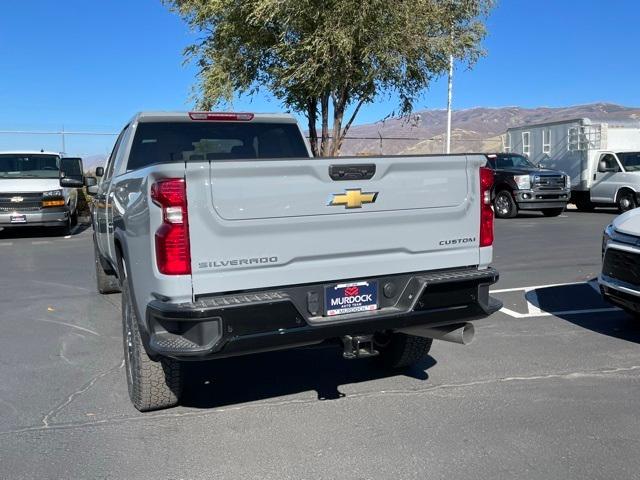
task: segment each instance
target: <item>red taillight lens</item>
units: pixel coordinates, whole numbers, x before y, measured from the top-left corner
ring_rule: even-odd
[[[183,275],[191,273],[191,265],[187,209],[186,188],[184,179],[173,178],[158,181],[151,186],[151,199],[162,208],[163,223],[155,234],[156,257],[158,269],[161,273],[168,275]]]
[[[494,219],[494,215],[491,204],[491,192],[494,181],[494,175],[492,170],[486,167],[480,167],[480,201],[481,205],[480,226],[480,247],[492,246],[494,238],[494,231],[493,227]]]

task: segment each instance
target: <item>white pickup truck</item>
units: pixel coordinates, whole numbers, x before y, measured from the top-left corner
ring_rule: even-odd
[[[51,152],[11,151],[13,152],[0,152],[0,227],[11,228],[29,226],[56,227],[65,235],[77,221],[77,188],[61,187],[59,181],[61,158],[60,154]]]
[[[130,396],[135,407],[143,411],[176,405],[181,395],[184,361],[212,359],[335,341],[348,359],[376,356],[388,367],[405,367],[424,359],[434,338],[468,344],[474,333],[469,321],[487,317],[502,305],[489,296],[489,288],[499,277],[492,267],[493,217],[491,194],[493,174],[484,155],[313,158],[293,116],[199,112],[181,113],[138,113],[123,129],[104,170],[100,169],[101,183],[87,189],[95,198],[93,213],[98,290],[103,293],[121,291],[126,370]]]

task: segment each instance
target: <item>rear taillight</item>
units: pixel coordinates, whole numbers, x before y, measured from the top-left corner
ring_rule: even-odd
[[[480,167],[480,198],[481,202],[480,229],[480,247],[492,246],[494,238],[493,226],[494,220],[494,215],[491,204],[491,193],[494,181],[494,175],[492,170],[486,167]]]
[[[155,234],[156,259],[158,269],[162,274],[171,275],[183,275],[191,273],[191,265],[187,209],[186,186],[184,179],[178,178],[159,180],[151,186],[151,199],[162,208],[163,222]]]

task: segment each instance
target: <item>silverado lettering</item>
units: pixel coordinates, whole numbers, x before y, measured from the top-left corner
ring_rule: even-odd
[[[270,257],[258,257],[238,259],[226,260],[222,260],[210,262],[198,262],[198,268],[218,268],[232,266],[253,265],[274,263],[278,263],[278,256],[272,256]]]

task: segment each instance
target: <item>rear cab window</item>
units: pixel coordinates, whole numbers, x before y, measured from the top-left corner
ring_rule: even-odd
[[[241,122],[140,122],[137,127],[127,165],[127,170],[136,170],[152,164],[195,161],[239,159],[261,159],[304,158],[309,156],[305,143],[300,131],[295,123]]]

